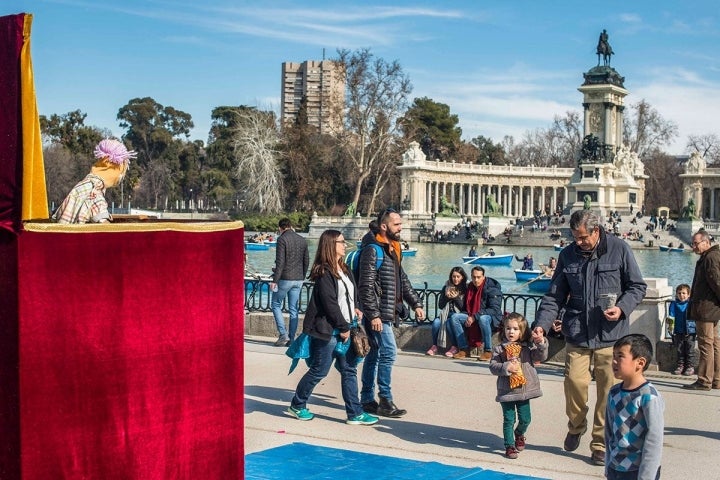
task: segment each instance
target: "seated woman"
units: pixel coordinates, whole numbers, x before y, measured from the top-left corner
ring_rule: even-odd
[[[477,251],[475,246],[473,244],[470,249],[468,255],[470,257],[477,257]]]
[[[467,275],[462,267],[457,266],[451,269],[448,280],[442,290],[438,303],[439,309],[444,309],[449,303],[449,311],[445,326],[448,336],[448,340],[451,336],[448,326],[451,318],[455,315],[464,315],[465,305],[465,295],[467,288]],[[443,327],[441,318],[435,318],[432,324],[432,338],[433,344],[426,353],[428,355],[436,355],[438,351],[438,336],[442,327]],[[459,350],[455,344],[444,354],[449,357],[453,357]]]

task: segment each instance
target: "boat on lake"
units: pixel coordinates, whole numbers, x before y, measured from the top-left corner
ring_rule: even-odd
[[[679,252],[684,252],[687,250],[683,247],[672,247],[660,245],[658,247],[660,251]]]
[[[245,242],[245,250],[248,251],[260,251],[269,250],[270,246],[264,243]]]
[[[482,256],[470,257],[462,257],[465,264],[482,265],[510,265],[515,255],[511,254],[491,255],[486,254]]]
[[[549,290],[552,278],[548,277],[539,277],[532,281],[528,285],[528,289],[531,291],[541,293],[545,293]]]
[[[528,281],[538,277],[543,274],[543,270],[535,270],[537,269],[530,270],[514,269],[515,275],[517,281]]]
[[[403,249],[401,250],[403,258],[404,257],[415,257],[418,250],[417,248],[411,247],[412,248]]]

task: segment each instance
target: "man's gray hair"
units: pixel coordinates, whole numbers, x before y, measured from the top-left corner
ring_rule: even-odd
[[[586,210],[578,210],[572,213],[569,223],[570,229],[576,231],[582,227],[585,227],[585,231],[589,232],[600,226],[599,219],[597,215],[590,210]]]
[[[702,229],[700,230],[698,230],[693,236],[693,237],[700,236],[702,240],[701,241],[705,240],[709,241],[711,240],[711,236],[710,235],[706,230]]]

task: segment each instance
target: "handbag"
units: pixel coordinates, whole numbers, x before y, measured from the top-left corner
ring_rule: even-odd
[[[363,358],[369,353],[371,348],[369,339],[367,335],[362,326],[358,326],[350,329],[350,340],[354,350],[355,354],[358,358]]]
[[[450,303],[449,301],[441,311],[439,316],[440,322],[440,329],[438,333],[437,342],[437,346],[441,348],[447,348],[447,335],[446,326],[448,317],[449,315]]]

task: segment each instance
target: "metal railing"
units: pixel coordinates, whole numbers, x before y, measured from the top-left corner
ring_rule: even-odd
[[[269,287],[270,281],[257,279],[245,279],[245,309],[250,312],[271,312],[271,299],[272,293]],[[527,294],[505,293],[503,297],[503,311],[508,312],[516,312],[522,314],[531,324],[543,295],[533,294]],[[425,312],[427,321],[431,321],[439,316],[440,309],[438,307],[439,297],[442,293],[442,289],[430,289],[425,281],[421,289],[415,288]],[[304,282],[301,290],[299,312],[304,314],[311,295],[313,286],[313,282]],[[416,323],[413,311],[407,322]],[[286,302],[283,300],[283,311],[287,312]]]

